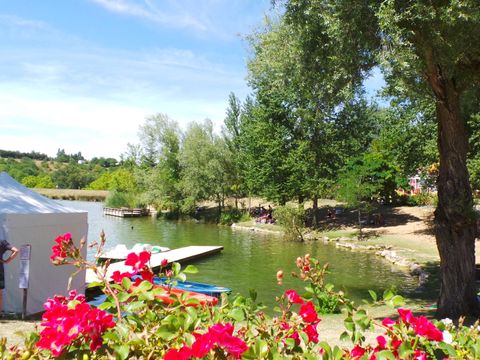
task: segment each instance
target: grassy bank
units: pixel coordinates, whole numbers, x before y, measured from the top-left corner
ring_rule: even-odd
[[[72,200],[95,201],[105,201],[105,200],[109,193],[109,191],[99,190],[89,190],[67,189],[32,189],[34,190],[42,195],[43,195],[52,199],[65,200]]]

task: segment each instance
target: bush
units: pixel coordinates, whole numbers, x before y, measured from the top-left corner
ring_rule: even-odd
[[[289,206],[280,206],[274,209],[273,216],[278,222],[278,223],[284,227],[285,237],[290,240],[299,240],[303,241],[303,237],[302,232],[305,226],[306,214],[304,208],[296,208]]]
[[[126,207],[129,208],[133,208],[142,207],[136,196],[133,194],[124,192],[116,191],[112,191],[106,199],[105,204],[107,207],[118,208]]]
[[[438,199],[436,194],[424,192],[420,192],[420,193],[412,195],[407,197],[406,204],[409,206],[417,206],[436,205],[438,200]]]
[[[222,212],[222,213],[220,217],[220,224],[225,225],[231,225],[234,223],[241,221],[245,221],[249,219],[250,218],[244,211],[234,208],[230,208]]]

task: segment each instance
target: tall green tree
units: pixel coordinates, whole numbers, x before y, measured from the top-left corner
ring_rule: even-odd
[[[312,66],[303,66],[302,39],[296,35],[293,27],[282,19],[269,20],[264,31],[253,34],[250,38],[254,56],[249,62],[249,82],[255,93],[257,110],[254,120],[261,123],[255,129],[265,131],[249,139],[250,145],[253,149],[256,139],[262,144],[262,152],[257,155],[260,161],[264,163],[266,169],[261,169],[269,176],[259,177],[261,173],[255,170],[256,177],[266,182],[261,188],[264,195],[271,198],[275,196],[286,199],[298,198],[300,202],[307,198],[312,200],[315,208],[319,197],[326,195],[335,182],[336,174],[350,156],[366,149],[372,138],[371,134],[375,131],[375,121],[374,110],[364,101],[361,86],[353,87],[336,92],[327,86],[319,86],[315,79],[323,76],[312,71]],[[273,159],[262,159],[262,154],[272,151]]]
[[[220,214],[223,206],[228,184],[227,179],[228,170],[231,165],[224,139],[214,133],[212,122],[208,119],[201,123],[191,123],[184,136],[179,157],[181,169],[181,180],[180,185],[183,193],[184,199],[185,210],[192,210],[200,201],[207,200],[216,200]]]
[[[146,119],[145,123],[140,127],[139,134],[140,142],[139,146],[130,145],[129,150],[129,162],[140,166],[136,168],[137,180],[143,190],[142,200],[146,203],[151,204],[156,204],[161,208],[175,211],[179,208],[181,197],[181,192],[179,188],[180,178],[180,163],[179,161],[181,134],[177,123],[164,114],[157,114]]]
[[[475,276],[475,218],[472,206],[472,195],[466,163],[468,138],[465,126],[466,120],[462,113],[462,99],[480,86],[480,3],[475,0],[452,1],[410,0],[394,0],[376,1],[355,0],[342,2],[331,0],[292,0],[284,2],[286,21],[292,25],[302,42],[303,66],[308,66],[317,73],[327,74],[315,79],[319,86],[327,86],[336,91],[361,83],[372,66],[381,65],[389,86],[403,89],[405,96],[412,99],[429,99],[435,105],[438,133],[438,146],[440,161],[438,184],[438,204],[435,214],[435,231],[440,258],[441,282],[437,316],[456,318],[462,315],[480,315],[480,306],[476,295]]]

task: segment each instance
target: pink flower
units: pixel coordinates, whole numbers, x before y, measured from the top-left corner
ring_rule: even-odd
[[[382,321],[382,325],[386,327],[390,328],[397,323],[393,320],[389,318],[384,318]]]
[[[308,302],[301,306],[299,313],[303,320],[308,323],[317,323],[319,320],[318,316],[312,301],[308,301]]]
[[[151,255],[148,251],[143,251],[138,254],[134,253],[129,253],[125,262],[125,265],[132,266],[134,270],[138,271],[142,269],[149,262]]]
[[[285,293],[286,296],[289,302],[299,304],[304,304],[304,302],[302,298],[301,298],[295,290],[287,290]]]
[[[168,260],[166,259],[162,259],[161,264],[162,267],[166,267],[168,264]]]

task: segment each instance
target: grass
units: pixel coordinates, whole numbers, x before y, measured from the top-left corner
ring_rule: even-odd
[[[105,200],[109,193],[109,191],[99,190],[89,190],[67,189],[32,189],[40,194],[52,199],[65,200],[73,200],[96,201],[105,201]]]

